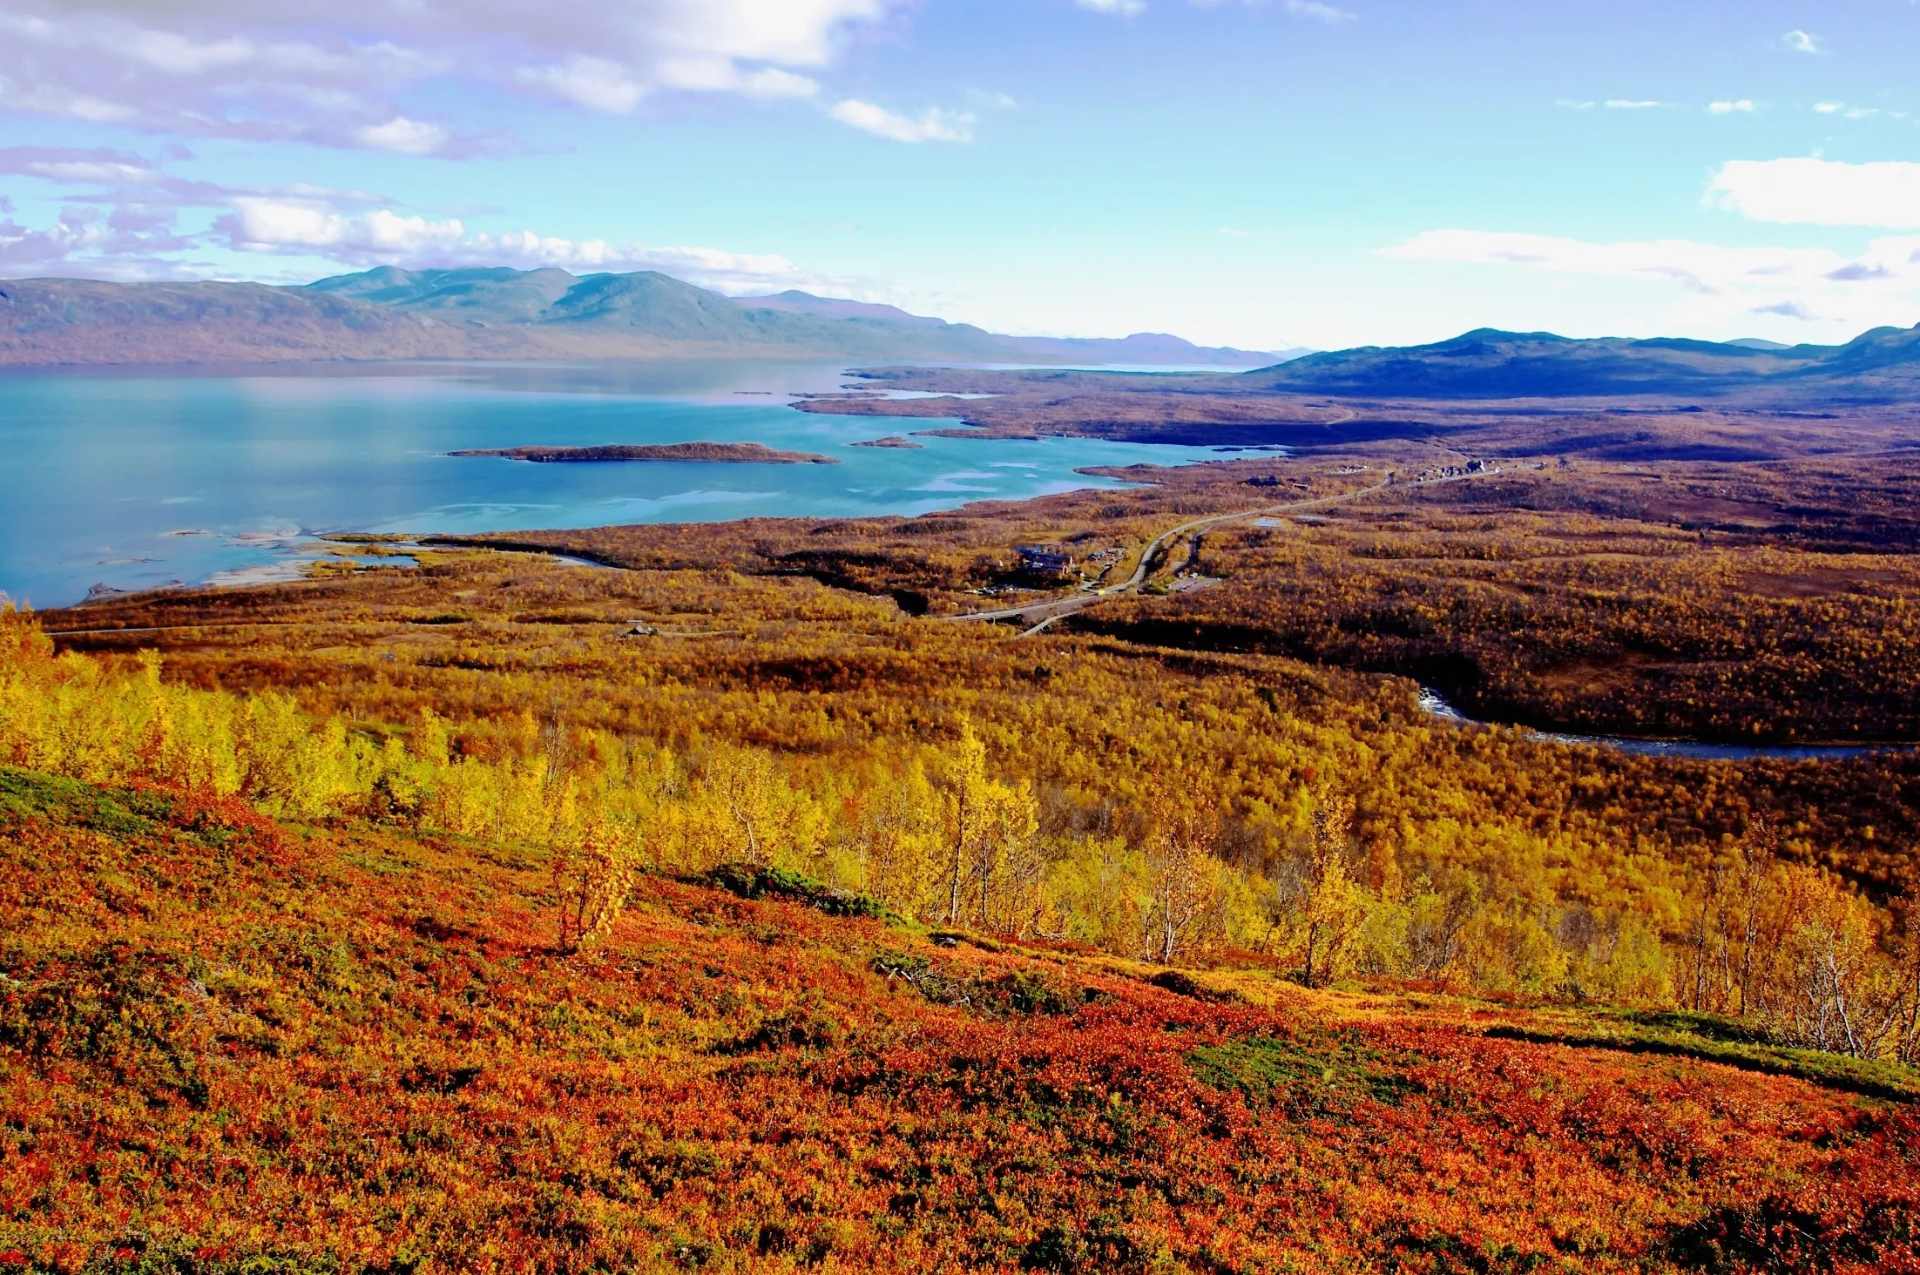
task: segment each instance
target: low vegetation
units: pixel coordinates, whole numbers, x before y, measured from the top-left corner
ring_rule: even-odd
[[[1264,651],[1352,668],[1399,674],[1436,687],[1473,716],[1555,730],[1734,742],[1903,741],[1920,738],[1920,574],[1907,533],[1868,507],[1829,511],[1813,474],[1790,472],[1595,473],[1583,466],[1396,493],[1328,511],[1326,518],[1226,527],[1206,534],[1193,569],[1229,581],[1228,586],[1086,615],[1081,627],[1153,644]]]
[[[907,918],[1009,938],[1068,941],[1167,965],[1243,950],[1315,987],[1362,975],[1416,978],[1477,990],[1551,994],[1740,1015],[1786,1041],[1866,1057],[1910,1059],[1920,1044],[1911,908],[1889,912],[1818,860],[1804,822],[1770,823],[1767,808],[1794,800],[1737,767],[1698,766],[1723,834],[1676,822],[1655,842],[1646,815],[1673,806],[1659,766],[1398,716],[1392,688],[1329,684],[1301,666],[1226,657],[1149,661],[1070,640],[1036,664],[1012,635],[919,621],[803,583],[741,581],[726,592],[730,607],[756,600],[771,613],[750,632],[667,639],[608,624],[358,621],[331,633],[261,621],[239,649],[177,658],[187,679],[262,684],[249,698],[164,681],[152,655],[125,671],[80,656],[61,657],[20,617],[4,742],[14,765],[100,782],[140,779],[242,797],[272,814],[311,819],[345,813],[411,828],[547,846],[578,903],[563,942],[572,947],[605,933],[631,870],[706,874],[736,863],[762,873],[727,887],[762,894],[794,873]],[[633,589],[622,574],[474,556],[284,591],[299,606],[318,589],[371,600],[370,587],[436,591],[517,609],[527,589]],[[1604,782],[1640,774],[1623,804]],[[303,687],[305,710],[279,689]]]
[[[1140,486],[914,518],[538,533],[410,550],[411,567],[360,549],[303,583],[117,598],[42,617],[0,612],[0,1271],[784,1270],[1919,1271],[1920,754],[1710,763],[1566,746],[1511,727],[1460,727],[1421,711],[1421,682],[1501,721],[1764,741],[1913,737],[1907,462],[1504,464],[1394,442],[1362,455],[1240,458],[1188,471],[1128,471]],[[1149,555],[1146,597],[1112,595],[1045,634],[944,618],[1123,580],[1170,525],[1258,509]],[[1026,579],[1016,546],[1066,546],[1060,579]]]
[[[791,882],[758,898],[642,872],[614,921],[572,956],[555,942],[569,898],[549,869],[553,847],[432,832],[361,818],[271,822],[234,799],[5,770],[0,834],[0,1269],[90,1272],[756,1270],[1274,1270],[1896,1271],[1913,1269],[1920,1147],[1911,1086],[1868,1091],[1836,1064],[1794,1072],[1725,1065],[1711,1036],[1666,1029],[1700,1048],[1644,1054],[1589,1041],[1607,1020],[1383,985],[1368,993],[1309,991],[1258,968],[1195,974],[1236,990],[1206,997],[1155,986],[1151,968],[1076,949],[978,940],[815,908]]]

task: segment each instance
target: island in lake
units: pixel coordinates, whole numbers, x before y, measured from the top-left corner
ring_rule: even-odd
[[[856,447],[890,449],[923,449],[924,445],[898,435],[892,435],[877,439],[857,442],[849,445]]]
[[[577,447],[535,446],[455,451],[449,455],[460,457],[499,457],[538,463],[659,462],[707,462],[757,464],[840,464],[835,458],[811,453],[775,450],[758,443],[689,442],[658,445],[606,445]]]

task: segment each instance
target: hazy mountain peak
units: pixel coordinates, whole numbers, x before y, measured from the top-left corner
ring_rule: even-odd
[[[865,319],[896,322],[925,326],[946,326],[946,320],[914,315],[903,309],[892,305],[822,297],[799,290],[789,290],[776,294],[734,298],[743,307],[832,318]]]
[[[1842,347],[1787,346],[1751,340],[1716,342],[1679,338],[1569,338],[1550,333],[1514,333],[1482,328],[1432,345],[1395,348],[1372,347],[1314,355],[1249,375],[1268,388],[1353,396],[1445,399],[1564,398],[1679,394],[1710,397],[1760,385],[1788,386],[1817,381],[1830,387],[1841,377],[1910,378],[1920,371],[1920,332],[1896,328],[1874,329]],[[1885,393],[1862,385],[1849,392]]]

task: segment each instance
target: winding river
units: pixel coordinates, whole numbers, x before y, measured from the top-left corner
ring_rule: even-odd
[[[1761,759],[1799,761],[1841,760],[1879,753],[1911,751],[1916,745],[1899,744],[1791,746],[1787,745],[1755,746],[1546,732],[1528,729],[1526,733],[1539,740],[1573,746],[1593,746],[1639,755],[1708,760],[1752,760]],[[1464,726],[1490,725],[1464,716],[1436,691],[1423,687],[1419,697],[1420,708],[1431,716]]]

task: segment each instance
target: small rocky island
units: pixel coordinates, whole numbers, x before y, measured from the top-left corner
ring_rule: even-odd
[[[854,447],[869,448],[896,449],[922,449],[924,445],[898,435],[892,435],[882,438],[849,444]]]
[[[609,445],[574,447],[540,446],[455,451],[449,454],[458,457],[496,457],[540,463],[656,462],[770,464],[839,464],[838,460],[818,454],[776,450],[757,443],[690,442],[658,445]]]

